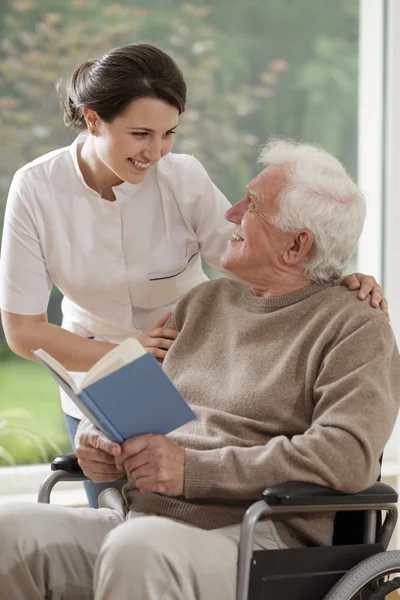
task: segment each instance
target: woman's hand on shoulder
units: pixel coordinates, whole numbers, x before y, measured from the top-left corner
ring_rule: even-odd
[[[380,308],[388,320],[390,320],[388,309],[388,303],[383,294],[381,287],[374,277],[360,273],[354,273],[347,276],[340,282],[351,290],[359,290],[358,296],[360,300],[365,300],[370,293],[371,296],[370,303],[373,308]]]
[[[150,353],[161,363],[162,363],[169,349],[177,337],[179,332],[173,329],[164,327],[164,326],[170,317],[172,313],[169,312],[157,322],[154,329],[144,331],[138,338],[138,340],[146,350]]]

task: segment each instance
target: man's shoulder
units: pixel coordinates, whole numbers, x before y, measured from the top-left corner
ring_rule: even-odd
[[[349,290],[345,285],[333,285],[321,290],[321,301],[326,302],[335,307],[340,308],[344,311],[348,312],[353,315],[370,315],[371,317],[375,315],[377,311],[370,304],[370,298],[369,296],[363,301],[358,298],[359,290]]]
[[[349,332],[357,329],[372,320],[377,328],[387,330],[391,333],[391,327],[383,312],[378,308],[371,307],[369,295],[365,300],[360,300],[358,297],[359,290],[353,291],[342,285],[335,285],[326,288],[316,295],[317,308],[323,318],[329,318],[329,322],[331,326],[338,330],[340,328]]]

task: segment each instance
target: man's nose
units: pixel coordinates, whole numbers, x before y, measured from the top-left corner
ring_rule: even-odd
[[[226,219],[231,222],[239,225],[241,222],[245,211],[244,200],[240,200],[227,211],[226,210],[225,217]]]

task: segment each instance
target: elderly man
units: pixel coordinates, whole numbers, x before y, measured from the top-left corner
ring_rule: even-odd
[[[269,165],[248,185],[245,197],[229,210],[226,217],[237,225],[221,262],[238,280],[221,279],[202,284],[182,299],[169,324],[180,332],[164,362],[165,370],[196,412],[197,419],[168,436],[147,435],[126,441],[121,447],[111,442],[85,420],[78,431],[78,456],[85,473],[96,481],[115,479],[128,474],[123,499],[115,489],[103,492],[98,510],[29,505],[2,508],[0,520],[0,585],[3,600],[69,599],[234,600],[239,524],[248,505],[259,498],[264,487],[282,482],[300,480],[325,485],[346,492],[356,492],[371,485],[378,477],[380,456],[392,430],[398,410],[400,382],[400,361],[393,334],[383,314],[356,299],[356,294],[336,283],[355,248],[363,226],[365,206],[362,194],[336,159],[315,147],[276,141],[265,148],[261,160]],[[311,514],[274,522],[266,520],[257,525],[255,547],[270,549],[331,543],[332,516]]]

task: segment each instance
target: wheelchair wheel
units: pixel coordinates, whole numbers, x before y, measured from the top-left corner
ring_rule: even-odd
[[[383,600],[390,592],[400,588],[400,577],[392,581],[387,577],[396,573],[400,573],[400,551],[388,551],[374,555],[363,561],[342,577],[323,600]]]

